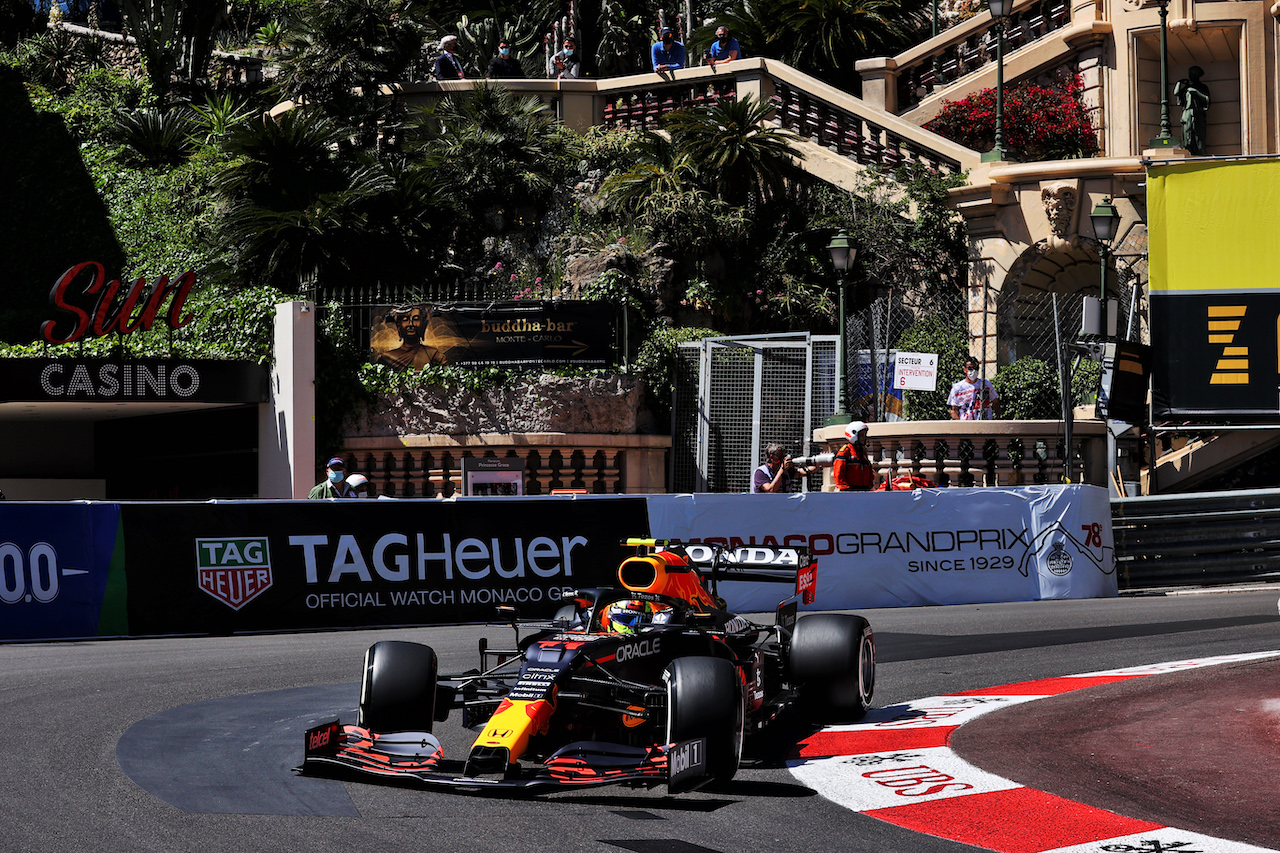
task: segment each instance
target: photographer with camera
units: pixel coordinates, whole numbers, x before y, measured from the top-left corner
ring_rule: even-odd
[[[770,443],[766,449],[766,462],[756,469],[753,476],[752,493],[786,493],[791,491],[792,483],[800,477],[810,474],[813,467],[797,466],[782,444]]]

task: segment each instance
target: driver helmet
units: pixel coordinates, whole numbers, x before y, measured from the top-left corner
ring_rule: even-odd
[[[667,623],[670,618],[671,607],[660,603],[637,600],[622,600],[614,603],[605,608],[601,618],[602,629],[608,633],[635,634],[645,627]]]

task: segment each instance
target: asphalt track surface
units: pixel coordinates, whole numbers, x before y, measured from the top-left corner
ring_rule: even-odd
[[[10,730],[0,763],[0,851],[365,851],[635,851],[639,853],[762,850],[943,853],[980,849],[915,831],[847,808],[801,784],[786,763],[815,731],[796,721],[766,744],[726,791],[668,797],[664,790],[600,789],[513,800],[293,776],[305,727],[335,716],[353,720],[362,651],[378,639],[413,639],[436,647],[443,671],[472,667],[479,636],[504,637],[502,628],[441,627],[407,630],[0,645],[0,711]],[[1099,853],[1210,853],[1241,848],[1204,841],[1206,835],[1280,850],[1274,798],[1280,663],[1244,662],[1087,688],[994,711],[954,731],[952,748],[982,771],[1141,822],[1182,827],[1197,843],[1134,837],[1131,843],[1079,847]],[[1155,663],[1280,650],[1279,589],[1227,593],[866,611],[876,632],[879,664],[876,706],[884,711],[919,699]],[[471,734],[450,722],[437,726],[448,756],[464,753]],[[1011,825],[1002,849],[1019,850],[1019,826]]]

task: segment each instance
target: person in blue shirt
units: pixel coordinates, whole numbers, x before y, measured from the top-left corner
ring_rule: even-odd
[[[663,27],[659,33],[659,41],[652,46],[651,57],[654,72],[672,71],[684,68],[686,64],[686,50],[683,44],[675,40],[672,31],[669,27]]]
[[[719,63],[732,61],[739,58],[740,48],[736,39],[731,36],[727,27],[722,25],[717,28],[715,41],[712,42],[708,50],[707,64],[713,67]]]

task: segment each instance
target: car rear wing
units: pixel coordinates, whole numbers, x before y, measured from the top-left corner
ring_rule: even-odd
[[[795,595],[802,597],[805,604],[812,604],[815,596],[817,563],[807,546],[742,545],[732,548],[713,542],[685,542],[677,540],[627,539],[624,544],[651,548],[656,551],[668,550],[680,554],[693,567],[701,571],[711,581],[713,594],[718,580],[795,584]]]

